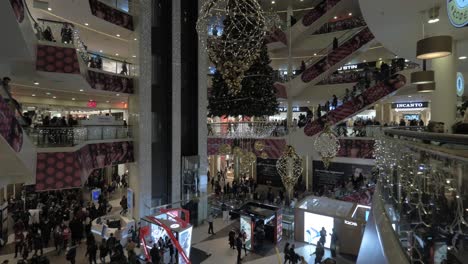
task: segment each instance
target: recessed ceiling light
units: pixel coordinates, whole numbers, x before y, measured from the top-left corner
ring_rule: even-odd
[[[35,81],[34,84],[35,85],[39,85],[39,82]]]
[[[88,23],[84,23],[85,26],[89,26],[89,24]]]
[[[46,92],[46,95],[50,95],[51,93],[50,92]]]
[[[120,34],[116,34],[117,37],[120,37]]]
[[[363,62],[368,62],[365,60],[363,60]]]
[[[136,58],[136,55],[131,56],[134,58]]]
[[[410,95],[407,97],[411,98],[413,96]]]
[[[351,12],[347,15],[352,16],[352,13]]]
[[[271,4],[275,4],[275,1],[271,1]]]
[[[398,58],[398,55],[395,55],[395,58]]]
[[[379,58],[379,61],[383,60],[381,59],[383,58]]]
[[[137,38],[134,38],[134,41],[137,41]]]
[[[310,101],[307,101],[307,103],[310,103]]]
[[[106,101],[106,103],[109,103],[111,101]]]
[[[56,99],[58,97],[54,96],[53,95],[53,99]]]
[[[433,19],[429,19],[428,22],[430,24],[436,23],[440,21],[440,19],[439,18],[435,18]]]
[[[102,51],[104,50],[99,50],[100,53],[104,52]]]
[[[119,56],[118,52],[117,54],[116,52],[115,56]]]
[[[336,16],[334,16],[335,21],[338,17]]]
[[[52,11],[52,8],[48,7],[47,9],[48,11]]]
[[[120,94],[116,94],[116,96],[120,96]]]
[[[467,56],[461,56],[460,55],[459,60],[463,60],[467,59]]]
[[[78,91],[82,92],[85,90],[81,89]]]
[[[33,94],[32,93],[32,97],[35,97],[37,95]]]
[[[409,60],[407,59],[405,59],[405,62],[409,62]]]
[[[317,53],[312,54],[315,56],[317,56]]]

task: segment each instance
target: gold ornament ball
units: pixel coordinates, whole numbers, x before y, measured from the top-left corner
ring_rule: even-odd
[[[259,152],[264,150],[265,146],[265,145],[263,141],[256,141],[254,144],[254,148],[256,151],[260,151]]]

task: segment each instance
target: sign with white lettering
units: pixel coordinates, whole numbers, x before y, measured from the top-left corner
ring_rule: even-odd
[[[287,112],[287,107],[279,107],[278,110],[280,112]],[[295,112],[300,112],[300,107],[292,107],[292,111]]]
[[[357,226],[357,223],[355,222],[344,220],[344,224],[353,226]]]
[[[427,108],[428,106],[428,102],[406,102],[404,103],[392,103],[392,108],[395,109],[406,109],[423,108]]]
[[[355,65],[345,65],[339,68],[338,71],[344,71],[349,70],[358,69],[358,65],[354,64]]]
[[[447,10],[449,19],[452,25],[459,28],[464,27],[468,25],[468,0],[447,0]]]

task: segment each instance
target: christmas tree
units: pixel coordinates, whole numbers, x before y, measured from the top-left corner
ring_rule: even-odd
[[[264,42],[259,55],[251,67],[245,72],[245,76],[241,83],[241,88],[240,92],[234,95],[229,92],[229,88],[224,81],[221,74],[217,71],[213,77],[211,94],[209,98],[208,110],[210,115],[215,116],[236,116],[240,115],[247,116],[257,116],[274,115],[278,110],[278,103],[276,99],[276,88],[272,85],[274,84],[273,77],[274,72],[270,65],[271,61],[269,57],[266,42]]]

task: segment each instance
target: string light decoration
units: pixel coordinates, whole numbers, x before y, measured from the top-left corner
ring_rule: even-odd
[[[222,76],[226,84],[230,89],[231,94],[237,94],[241,89],[241,82],[244,77],[244,74],[258,57],[263,40],[266,33],[265,18],[262,10],[257,0],[205,0],[200,12],[196,27],[201,43],[206,49],[210,59]],[[220,37],[217,27],[222,25],[222,33]]]
[[[219,148],[219,154],[222,155],[229,155],[233,152],[232,151],[231,145],[227,144],[222,144]]]
[[[392,212],[392,219],[395,219],[396,232],[404,232],[408,237],[408,241],[417,241],[417,234],[426,233],[437,239],[446,239],[449,251],[457,251],[462,250],[458,242],[459,238],[468,236],[468,224],[465,218],[468,211],[463,202],[468,198],[468,194],[464,185],[468,179],[464,173],[468,168],[468,163],[460,159],[444,156],[409,142],[399,139],[395,139],[381,134],[376,138],[375,149],[375,161],[380,190],[380,197],[384,202],[388,212]],[[429,263],[422,252],[428,251],[417,243],[405,243],[401,246],[406,247],[411,263]]]
[[[338,139],[331,129],[329,125],[326,125],[324,130],[319,134],[314,143],[314,146],[321,158],[324,164],[324,168],[327,170],[331,162],[337,155],[340,149],[340,143]]]
[[[296,184],[298,180],[302,175],[303,168],[302,165],[302,159],[296,152],[293,146],[287,145],[283,154],[277,161],[276,166],[278,173],[280,176],[287,193],[289,201],[292,197],[293,191]]]

